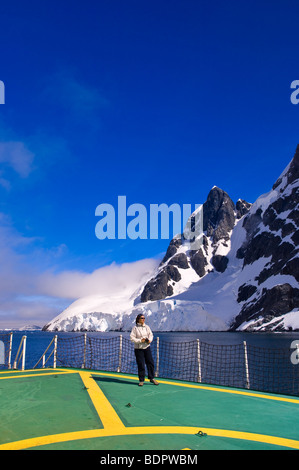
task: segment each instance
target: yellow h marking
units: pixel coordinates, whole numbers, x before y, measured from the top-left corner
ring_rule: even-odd
[[[105,430],[109,430],[112,433],[123,430],[125,427],[121,420],[108,400],[102,391],[97,385],[92,377],[91,377],[89,372],[78,372],[87,390],[92,402],[103,425]]]

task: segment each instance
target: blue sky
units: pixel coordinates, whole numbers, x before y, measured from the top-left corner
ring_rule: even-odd
[[[296,0],[276,1],[239,1],[167,0],[146,2],[134,0],[62,1],[11,1],[0,6],[0,42],[1,46],[0,79],[5,83],[5,105],[0,106],[0,250],[2,254],[1,276],[8,285],[1,290],[0,326],[14,319],[15,323],[38,321],[38,314],[30,314],[35,309],[41,312],[41,325],[76,298],[78,285],[75,281],[73,292],[58,292],[57,284],[69,274],[87,277],[112,264],[137,263],[141,260],[159,258],[168,246],[168,240],[98,240],[95,235],[95,208],[103,202],[116,206],[118,195],[126,195],[128,204],[188,204],[203,203],[214,184],[225,190],[235,202],[241,197],[252,203],[260,194],[267,192],[291,159],[299,140],[299,107],[290,103],[291,81],[299,79],[298,55],[299,47],[298,25],[299,5]],[[51,274],[54,288],[39,282],[46,273]]]

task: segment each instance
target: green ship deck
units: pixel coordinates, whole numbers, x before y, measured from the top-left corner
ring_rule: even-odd
[[[134,375],[77,369],[64,369],[60,368],[19,371],[0,371],[0,450],[36,449],[41,450],[176,450],[187,449],[194,450],[299,449],[299,399],[293,397],[175,380],[159,379],[159,387],[146,380],[143,387],[138,387],[138,378]]]

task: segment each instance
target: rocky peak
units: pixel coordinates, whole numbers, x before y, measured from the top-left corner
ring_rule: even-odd
[[[250,204],[243,200],[238,201],[236,206],[225,191],[215,186],[214,186],[209,193],[206,201],[203,205],[203,228],[204,234],[202,247],[197,250],[190,251],[184,243],[184,239],[182,234],[178,235],[171,240],[165,255],[154,278],[148,281],[144,288],[140,298],[142,302],[157,300],[173,295],[176,288],[181,281],[183,285],[186,285],[185,277],[191,272],[193,276],[193,281],[203,277],[209,272],[215,270],[219,272],[224,272],[228,264],[228,259],[223,253],[229,251],[229,242],[232,230],[237,220],[249,211]]]
[[[226,192],[219,188],[214,186],[209,193],[206,201],[203,206],[203,229],[207,236],[212,238],[213,244],[217,243],[221,239],[229,240],[229,233],[235,225],[235,205]]]
[[[298,179],[299,179],[299,144],[298,144],[293,158],[289,165],[288,166],[283,173],[274,184],[272,189],[276,189],[280,186],[283,186],[279,189],[283,190],[286,186],[291,184]]]

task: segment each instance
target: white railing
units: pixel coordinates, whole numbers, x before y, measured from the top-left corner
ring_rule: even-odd
[[[118,365],[117,372],[121,372],[122,356],[122,335],[120,335],[120,343],[119,350],[118,361]]]
[[[8,369],[11,369],[11,364],[12,348],[13,334],[11,331],[10,336],[9,345],[8,362]]]
[[[43,354],[33,368],[34,370],[42,360],[42,368],[45,368],[46,364],[52,355],[53,355],[53,368],[56,368],[57,350],[57,335],[55,335],[46,349]],[[53,349],[48,356],[46,360],[46,354],[50,348],[54,342]]]
[[[20,362],[22,359],[21,367],[21,371],[25,370],[25,366],[26,348],[26,344],[27,336],[23,336],[21,340],[13,365],[13,369],[18,369],[19,367]],[[10,351],[10,356],[11,354],[11,349]]]
[[[248,358],[247,345],[246,341],[243,341],[244,351],[245,364],[246,376],[246,388],[249,389],[250,389],[250,382],[249,373]]]
[[[159,339],[159,337],[157,337],[156,344],[156,366],[155,377],[158,377],[159,375],[159,370],[160,356]]]
[[[198,369],[198,376],[197,380],[200,384],[202,382],[201,365],[200,347],[200,342],[198,338],[197,341],[197,353]]]
[[[83,368],[81,369],[85,369],[86,363],[86,354],[87,340],[87,336],[85,332],[84,337],[84,347],[83,362],[81,367]]]
[[[13,338],[13,332],[8,333],[0,334],[0,364],[4,366],[7,366],[8,369],[11,369],[12,346]]]

